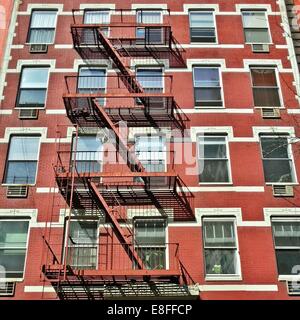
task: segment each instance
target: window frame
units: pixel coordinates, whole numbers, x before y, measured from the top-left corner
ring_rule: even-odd
[[[193,84],[194,104],[194,108],[197,109],[223,109],[226,107],[225,104],[224,94],[223,83],[221,66],[220,65],[202,64],[200,65],[193,65],[192,68],[192,78]],[[220,92],[222,105],[218,106],[213,106],[205,105],[201,106],[196,104],[196,95],[195,93],[197,88],[207,88],[205,87],[196,87],[195,84],[195,70],[197,69],[218,69],[219,79],[219,87],[206,87],[209,88],[220,88]]]
[[[291,144],[289,141],[291,139],[290,135],[283,133],[274,134],[270,133],[266,133],[262,134],[262,132],[259,136],[260,153],[262,162],[262,169],[264,176],[264,181],[265,185],[297,185],[298,181],[296,169],[293,152]],[[264,138],[279,138],[286,137],[288,142],[287,151],[290,158],[279,158],[288,160],[287,159],[292,162],[291,168],[292,170],[291,175],[294,181],[290,182],[266,182],[265,177],[265,175],[263,165],[263,160],[266,160],[263,156],[263,151],[261,141],[262,136]],[[270,160],[275,159],[279,159],[277,158],[265,158]]]
[[[228,217],[208,216],[202,216],[202,225],[201,229],[202,234],[203,262],[205,281],[223,281],[242,280],[242,276],[241,263],[239,246],[238,235],[238,231],[236,217]],[[205,222],[232,222],[235,240],[235,245],[236,263],[236,274],[207,274],[206,271],[205,248],[206,249],[205,245],[205,241],[204,226]],[[225,250],[229,248],[233,250],[231,247],[225,247],[220,249],[220,247],[214,247],[209,250]]]
[[[250,9],[242,9],[241,12],[242,24],[244,36],[244,40],[245,44],[266,44],[270,45],[273,43],[270,29],[269,16],[266,9],[254,9],[248,8]],[[249,28],[245,28],[244,26],[243,16],[243,12],[248,12],[253,13],[251,12],[258,13],[264,13],[266,18],[267,26],[264,28],[259,28],[255,27]],[[269,42],[263,42],[265,43],[257,42],[246,42],[246,40],[245,29],[267,29],[268,36],[269,38]]]
[[[168,223],[167,219],[162,218],[158,217],[147,217],[137,216],[133,218],[132,224],[133,228],[133,238],[134,250],[136,251],[137,248],[164,248],[165,250],[165,268],[161,270],[169,270],[170,268],[170,254],[169,245],[168,241],[169,241],[168,227]],[[148,246],[144,244],[140,245],[136,245],[135,243],[136,233],[136,227],[135,225],[137,221],[144,221],[144,222],[148,221],[152,221],[155,220],[163,221],[165,227],[164,229],[165,237],[165,241],[164,245],[165,246],[156,244],[148,245]],[[133,269],[135,269],[134,266],[133,264]],[[152,270],[156,270],[154,269],[149,269]]]
[[[212,133],[208,133],[203,136],[201,135],[197,135],[196,139],[197,147],[197,164],[198,170],[200,169],[199,164],[200,159],[199,150],[200,140],[199,142],[200,137],[204,137],[202,138],[208,137],[221,138],[225,138],[226,154],[226,155],[228,174],[229,181],[227,182],[203,182],[199,181],[200,176],[199,178],[200,173],[198,173],[198,184],[201,185],[232,185],[233,183],[232,178],[231,161],[229,145],[229,138],[227,133],[221,134],[223,133],[215,133],[217,134]],[[209,160],[218,160],[222,158],[220,158],[209,158]],[[206,160],[206,158],[201,158],[202,162]]]
[[[219,43],[218,38],[217,26],[216,19],[216,13],[214,9],[205,9],[201,10],[200,8],[198,9],[191,9],[188,11],[189,23],[189,34],[190,44],[198,44],[209,45],[213,46]],[[215,41],[213,42],[206,42],[192,41],[192,37],[191,28],[192,30],[191,23],[191,13],[212,13],[214,26]]]
[[[55,24],[54,28],[38,28],[41,29],[52,29],[50,30],[54,29],[53,36],[53,41],[50,43],[42,43],[47,45],[49,45],[47,46],[55,44],[57,28],[59,11],[57,10],[59,9],[51,8],[40,8],[42,9],[37,8],[33,8],[31,11],[29,25],[25,44],[28,45],[35,44],[30,42],[31,28],[32,30],[31,25],[33,16],[33,12],[37,11],[40,12],[48,12],[53,11],[51,12],[56,12]],[[34,29],[36,29],[35,27]]]
[[[21,185],[34,186],[36,185],[39,168],[40,156],[40,152],[42,141],[42,136],[38,134],[11,134],[9,138],[8,147],[7,147],[5,164],[3,177],[2,180],[2,186],[14,186]],[[39,145],[37,154],[37,158],[36,163],[37,163],[36,168],[35,179],[34,183],[30,184],[19,183],[17,184],[6,183],[5,181],[7,173],[8,164],[9,160],[8,160],[11,143],[11,139],[14,137],[21,137],[26,138],[39,137]],[[24,161],[19,161],[22,162],[26,162]]]
[[[276,250],[299,250],[300,252],[300,246],[295,248],[296,247],[284,246],[280,246],[276,247],[275,236],[273,228],[273,222],[281,222],[286,223],[284,222],[289,222],[293,223],[294,222],[299,222],[300,224],[300,216],[292,217],[286,217],[280,216],[278,217],[271,217],[271,227],[272,237],[274,252],[276,263],[276,267],[277,273],[279,280],[291,280],[288,278],[292,278],[293,281],[297,277],[300,281],[300,274],[280,274],[278,266]]]
[[[252,95],[254,108],[259,108],[257,109],[266,108],[271,108],[272,106],[255,106],[254,95],[253,87],[254,88],[255,88],[253,85],[253,81],[251,73],[252,68],[253,69],[264,69],[262,70],[269,69],[274,70],[274,72],[276,79],[278,94],[279,98],[280,106],[274,106],[275,107],[283,109],[285,109],[283,99],[281,85],[280,81],[278,68],[277,66],[261,65],[250,65],[249,68],[250,79],[251,83]],[[260,88],[275,88],[273,87],[257,87]]]
[[[29,240],[31,229],[31,217],[23,216],[18,217],[16,218],[8,216],[0,216],[0,221],[7,221],[7,222],[11,221],[15,222],[16,221],[28,221],[28,228],[27,233],[26,244],[25,248],[20,248],[25,250],[24,266],[23,271],[23,276],[21,277],[17,277],[11,278],[5,277],[5,281],[8,282],[20,282],[24,281],[25,277],[25,273],[27,264],[28,251],[29,245]],[[17,247],[13,248],[16,249],[16,248]]]
[[[15,109],[18,110],[23,110],[34,109],[43,110],[47,108],[49,85],[50,81],[51,67],[50,65],[23,65],[20,73],[18,86],[15,104]],[[23,73],[24,68],[25,69],[48,69],[48,74],[46,87],[44,88],[27,88],[25,89],[32,90],[45,90],[45,96],[44,105],[42,106],[25,106],[19,105],[19,101],[22,88],[21,85]]]

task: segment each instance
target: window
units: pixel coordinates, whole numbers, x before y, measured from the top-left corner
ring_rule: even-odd
[[[295,176],[293,168],[293,164],[291,147],[288,140],[288,136],[261,136],[260,139],[265,180],[268,183],[279,183],[294,182]]]
[[[78,136],[78,139],[76,149],[76,169],[78,173],[98,172],[102,172],[103,154],[103,146],[101,138],[94,135],[87,135],[83,136]],[[73,150],[75,150],[75,138],[74,136],[73,141]],[[75,155],[73,152],[72,156],[75,157]]]
[[[251,68],[252,88],[253,90],[254,106],[261,107],[280,107],[281,105],[279,93],[279,88],[277,82],[276,72],[274,68]]]
[[[110,14],[109,10],[86,10],[84,13],[83,23],[86,24],[96,25],[99,24],[109,24],[110,22]],[[94,42],[94,34],[93,29],[83,29],[85,33],[84,32],[84,37],[85,41],[84,42],[90,43],[90,41]],[[105,36],[109,36],[109,28],[107,27],[103,27],[99,29],[102,31]]]
[[[267,18],[266,13],[265,11],[242,11],[242,16],[245,38],[245,42],[248,43],[269,43],[270,41]]]
[[[164,88],[163,81],[162,68],[154,68],[150,69],[144,68],[138,68],[136,72],[137,79],[143,88],[145,92],[149,93],[154,92],[156,93],[163,92],[163,86]]]
[[[148,136],[136,136],[135,141],[135,151],[138,158],[144,167],[148,172],[162,172],[166,171],[166,142],[164,136]]]
[[[43,108],[45,105],[46,97],[48,82],[49,71],[49,67],[24,67],[22,70],[16,106],[21,108],[25,107],[32,108]]]
[[[151,43],[162,43],[163,41],[163,28],[159,27],[137,27],[136,32],[136,37],[138,41],[139,42],[148,44]],[[162,22],[162,12],[160,11],[156,11],[138,10],[136,15],[138,24],[161,24]]]
[[[31,19],[28,42],[31,44],[50,44],[54,42],[55,28],[56,25],[57,11],[51,10],[53,11],[34,10],[31,15]]]
[[[300,264],[300,221],[276,221],[276,220],[272,222],[273,238],[274,240],[278,271],[279,275],[288,275],[295,274],[295,270],[292,268]]]
[[[223,106],[220,80],[219,69],[218,67],[194,67],[193,70],[194,84],[194,88],[195,106],[206,107],[221,107]]]
[[[205,259],[205,270],[207,276],[224,275],[239,275],[239,261],[236,237],[235,232],[235,225],[234,221],[221,221],[210,219],[204,219],[203,224],[203,236]]]
[[[225,183],[230,182],[230,170],[227,140],[227,136],[198,136],[198,150],[199,176],[199,181],[202,183]]]
[[[146,269],[155,270],[166,269],[166,221],[161,219],[136,219],[134,223],[134,231],[135,247]]]
[[[216,42],[216,36],[214,18],[214,12],[212,11],[192,11],[189,13],[190,23],[190,32],[191,42],[214,43]]]
[[[78,89],[77,88],[78,93],[90,93],[88,94],[97,93],[105,93],[106,81],[106,70],[104,69],[99,68],[95,67],[81,67],[79,70]]]
[[[5,272],[4,278],[21,278],[23,277],[25,262],[27,243],[28,231],[29,225],[29,221],[11,220],[0,220],[0,265],[4,266]]]
[[[9,184],[35,184],[39,151],[40,141],[40,136],[11,136],[5,172],[4,183]]]
[[[97,221],[88,221],[70,220],[70,238],[68,242],[68,263],[73,267],[77,269],[97,269],[98,253],[98,226]]]

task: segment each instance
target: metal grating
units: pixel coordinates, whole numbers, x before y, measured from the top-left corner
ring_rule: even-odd
[[[15,282],[0,282],[0,295],[1,297],[10,296],[14,296],[15,288]]]
[[[293,186],[287,185],[273,185],[273,195],[276,197],[282,196],[283,197],[293,197],[294,195],[294,193]]]
[[[26,198],[28,194],[28,186],[26,185],[16,185],[18,186],[12,185],[7,187],[7,192],[6,194],[8,198]]]
[[[300,295],[300,281],[288,281],[286,282],[287,286],[287,290],[289,295]]]

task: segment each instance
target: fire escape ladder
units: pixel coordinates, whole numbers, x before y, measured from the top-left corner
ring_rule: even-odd
[[[122,228],[117,220],[114,215],[112,209],[110,209],[107,203],[98,190],[97,187],[94,182],[90,181],[89,182],[91,189],[97,198],[107,215],[116,231],[122,243],[126,245],[125,251],[129,256],[137,265],[138,269],[143,269],[143,263],[139,256],[125,235]]]
[[[129,149],[129,148],[126,143],[120,135],[118,130],[105,111],[104,108],[101,107],[96,100],[94,100],[94,104],[99,115],[103,120],[106,123],[107,127],[113,131],[116,139],[116,143],[118,147],[119,152],[125,161],[127,161],[127,165],[135,171],[138,172],[144,172],[145,170],[142,164],[133,151]]]

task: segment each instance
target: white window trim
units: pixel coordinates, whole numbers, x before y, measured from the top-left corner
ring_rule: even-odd
[[[80,4],[79,10],[91,10],[95,9],[99,10],[106,10],[104,9],[111,10],[115,10],[115,4],[108,3],[104,3],[98,4],[100,3],[93,3],[87,4],[83,3],[85,4]]]
[[[242,281],[241,263],[239,246],[238,235],[237,222],[235,217],[223,217],[221,218],[217,216],[208,216],[210,217],[203,216],[202,219],[202,228],[203,250],[203,257],[204,267],[205,281]],[[205,258],[204,254],[205,250],[203,226],[203,222],[205,222],[206,221],[229,222],[233,222],[234,228],[236,245],[236,249],[237,269],[237,273],[233,275],[234,274],[226,275],[222,274],[218,275],[207,275],[205,269],[206,271],[206,265]]]
[[[292,147],[290,142],[289,144],[289,140],[292,138],[288,135],[283,135],[282,133],[282,136],[287,138],[288,142],[288,146],[287,149],[289,157],[288,160],[292,161],[292,171],[291,173],[294,181],[292,182],[265,182],[266,185],[296,185],[300,184],[298,182],[297,174],[294,157]],[[276,135],[268,134],[270,135],[266,134],[261,136],[263,137],[270,138],[279,137],[280,135],[281,134]],[[260,146],[261,158],[263,164],[263,158],[261,142],[260,141]]]
[[[267,69],[274,70],[275,72],[276,81],[278,89],[278,93],[279,97],[280,105],[279,107],[282,109],[285,109],[284,104],[282,93],[281,84],[280,82],[279,71],[277,67],[273,67],[268,65],[264,66],[263,65],[259,66],[250,66],[249,69],[251,84],[253,100],[253,104],[254,104],[253,83],[251,73],[251,69]],[[253,105],[253,107],[258,109],[263,108],[265,107],[263,106],[257,106]]]
[[[178,12],[181,14],[185,15],[189,15],[189,11],[193,10],[197,11],[197,9],[203,9],[209,11],[207,10],[212,10],[218,13],[220,12],[219,8],[219,4],[204,4],[200,3],[202,4],[183,4],[183,12]],[[174,12],[173,13],[174,15]]]
[[[201,8],[199,8],[199,4],[197,8],[198,9],[191,10],[191,8],[188,12],[189,22],[189,32],[190,34],[191,24],[190,14],[199,12],[204,13],[212,13],[213,17],[214,26],[215,36],[215,42],[197,42],[191,41],[191,33],[190,36],[189,44],[198,45],[207,45],[211,46],[218,45],[219,43],[218,36],[218,32],[216,20],[216,13],[214,9],[212,7],[209,11],[209,8],[202,10],[201,11],[202,5],[201,3]]]
[[[131,4],[131,9],[134,10],[145,9],[149,9],[155,8],[152,10],[156,11],[155,7],[156,8],[160,8],[160,10],[166,10],[168,9],[168,5],[166,4],[158,3],[155,3],[151,4]]]
[[[49,66],[49,73],[54,72],[54,71],[56,64],[56,60],[41,59],[37,60],[33,60],[27,59],[29,60],[18,60],[17,63],[16,69],[10,69],[10,73],[21,73],[23,67],[28,67],[33,66],[31,67],[40,66]]]
[[[29,186],[35,186],[37,182],[37,178],[39,169],[40,156],[40,152],[42,141],[41,136],[37,136],[39,137],[39,143],[37,155],[37,161],[36,159],[37,164],[36,168],[35,179],[34,183],[30,184],[25,184]],[[5,163],[4,174],[6,173],[8,161],[8,155],[10,148],[10,139],[14,136],[20,136],[24,138],[30,138],[33,136],[30,134],[20,134],[22,135],[16,134],[12,134],[10,137],[8,144],[6,155],[7,155],[7,159]],[[1,183],[2,186],[10,186],[17,185],[19,184],[5,183]],[[18,185],[26,185],[22,183]]]
[[[56,12],[55,22],[54,31],[53,41],[50,43],[45,43],[48,47],[50,44],[50,46],[55,44],[57,30],[58,18],[59,13],[55,8],[53,9],[49,8],[49,10],[45,10],[45,8],[33,8],[30,15],[31,17],[28,29],[28,33],[30,33],[31,29],[32,17],[33,12],[36,11],[51,11]],[[25,45],[31,45],[35,43],[32,43],[28,42],[29,38],[27,36],[26,40]]]
[[[50,74],[51,66],[49,65],[42,66],[36,67],[36,65],[22,65],[22,69],[21,69],[19,82],[18,91],[18,95],[21,88],[21,82],[23,73],[23,69],[48,69],[47,80],[46,89],[44,106],[35,108],[34,109],[44,110],[47,108],[48,96],[50,80]],[[17,107],[17,106],[13,109],[18,110],[23,110],[29,109],[31,108],[25,107]]]
[[[59,12],[57,13],[62,15],[63,11],[64,4],[55,4],[35,3],[31,3],[27,5],[27,10],[23,12],[18,11],[18,15],[31,15],[32,10],[40,10],[38,9],[44,10],[48,9],[51,10],[55,9]]]
[[[25,214],[22,216],[18,217],[18,219],[12,219],[12,215],[4,216],[1,213],[0,216],[0,220],[7,221],[28,221],[28,227],[26,243],[25,254],[24,264],[23,273],[23,277],[11,278],[4,278],[4,281],[7,282],[20,282],[24,281],[25,277],[27,262],[28,255],[29,241],[31,229],[32,220],[29,216],[27,219]],[[0,282],[2,282],[2,279],[0,279]]]
[[[220,90],[222,102],[222,106],[194,106],[194,109],[200,110],[211,109],[225,109],[226,107],[225,102],[224,89],[223,84],[222,69],[220,65],[214,66],[215,65],[211,66],[209,64],[205,64],[199,65],[195,64],[192,68],[193,85],[193,89],[195,89],[194,76],[194,70],[198,68],[198,69],[205,68],[218,69],[219,76]]]
[[[266,11],[267,14],[274,14],[274,13],[270,4],[237,4],[235,5],[236,9],[236,12],[256,10],[257,11],[262,10]]]
[[[233,185],[232,176],[231,164],[231,160],[229,146],[229,142],[228,135],[226,134],[222,135],[212,135],[210,136],[217,137],[225,137],[226,153],[227,157],[227,161],[228,173],[229,181],[227,182],[198,182],[199,185]],[[199,134],[197,137],[197,165],[199,169],[199,139],[198,141]]]

